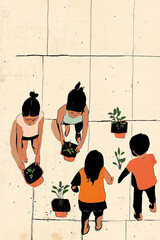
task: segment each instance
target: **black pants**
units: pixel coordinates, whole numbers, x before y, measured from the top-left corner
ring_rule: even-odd
[[[75,124],[75,128],[76,134],[80,133],[80,132],[83,128],[83,122],[78,122],[80,123]],[[68,125],[70,124],[64,123],[64,125]]]
[[[134,198],[133,207],[135,211],[135,212],[137,215],[141,213],[142,211],[142,197],[143,191],[145,191],[148,197],[150,203],[153,204],[156,202],[155,191],[155,184],[154,186],[148,189],[144,190],[139,190],[135,185],[134,190]]]
[[[92,210],[82,210],[81,213],[82,211],[81,220],[82,227],[81,229],[82,235],[84,231],[84,225],[86,220],[89,219],[90,213],[91,215]],[[93,210],[93,213],[95,217],[95,223],[97,219],[97,218],[103,215],[103,210]]]

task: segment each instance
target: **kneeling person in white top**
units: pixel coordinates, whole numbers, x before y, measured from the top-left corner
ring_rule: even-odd
[[[33,92],[30,92],[30,96],[23,104],[22,109],[22,113],[18,115],[16,119],[17,123],[16,134],[17,132],[17,147],[19,158],[19,167],[22,172],[23,172],[25,168],[24,163],[28,162],[27,156],[27,152],[26,152],[28,144],[28,141],[31,141],[31,144],[34,152],[36,156],[35,160],[35,164],[38,165],[40,164],[40,152],[42,136],[44,120],[44,116],[43,112],[40,112],[40,106],[39,101],[35,98],[39,95]]]

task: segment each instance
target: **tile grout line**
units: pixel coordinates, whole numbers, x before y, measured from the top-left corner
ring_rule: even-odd
[[[145,119],[141,120],[134,120],[136,119],[130,120],[126,119],[127,122],[132,122],[130,123],[135,122],[154,122],[152,121],[156,122],[160,122],[160,119],[155,120],[157,119],[143,120]],[[112,121],[110,120],[90,120],[87,122],[94,123],[108,123]],[[53,120],[56,118],[45,118],[45,120],[50,120],[48,121]]]
[[[89,62],[89,107],[88,105],[89,109],[89,113],[90,112],[91,100],[91,66],[92,68],[91,63],[92,63],[91,60],[92,44],[92,0],[90,0],[90,47],[89,51],[90,55]],[[88,123],[88,151],[89,153],[90,138],[90,126]],[[89,118],[88,121],[89,123]]]
[[[125,240],[127,240],[127,220],[125,220]]]
[[[35,195],[35,191],[33,187],[32,201],[32,212],[31,225],[31,240],[33,240],[33,228],[34,214],[34,203]]]
[[[131,57],[138,58],[160,58],[160,56],[159,55],[155,56],[157,55],[137,55],[139,54],[133,55],[134,54],[130,55],[114,55],[116,54],[110,55],[101,55],[95,54],[91,55],[91,54],[82,55],[78,54],[74,54],[70,55],[71,54],[64,54],[54,55],[50,54],[52,55],[46,54],[48,55],[42,54],[30,54],[22,55],[24,54],[18,55],[20,54],[16,55],[16,57],[77,57],[75,58],[80,57],[86,57],[97,58],[101,57],[100,58],[104,57],[105,59],[105,57],[108,58],[106,57],[113,58],[111,57],[115,58],[128,57],[133,58]],[[48,32],[48,36],[49,38],[49,34]]]
[[[49,38],[49,0],[47,0],[47,32],[46,45],[46,51],[48,57],[48,52]]]

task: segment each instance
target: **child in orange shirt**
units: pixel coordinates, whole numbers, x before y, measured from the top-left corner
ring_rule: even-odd
[[[133,136],[130,141],[130,148],[133,155],[138,157],[133,159],[129,162],[127,166],[121,174],[118,180],[118,184],[119,183],[131,172],[132,172],[132,185],[134,188],[134,200],[133,207],[135,211],[135,212],[134,216],[136,220],[140,221],[143,219],[142,212],[142,195],[143,191],[145,191],[147,195],[150,202],[150,203],[149,207],[151,212],[156,212],[156,204],[155,189],[155,185],[157,181],[156,177],[154,173],[154,166],[157,162],[153,154],[146,154],[148,150],[150,144],[148,136],[144,134],[138,134],[134,136]]]
[[[75,193],[79,191],[78,186],[80,186],[79,199],[79,207],[82,213],[81,221],[82,225],[81,232],[83,235],[88,233],[90,227],[89,224],[89,217],[92,211],[94,211],[93,212],[95,216],[95,230],[99,230],[102,228],[102,224],[101,219],[103,215],[103,211],[107,208],[105,198],[105,192],[103,183],[103,179],[105,179],[108,184],[112,184],[114,179],[107,171],[104,166],[104,162],[103,155],[99,152],[96,150],[92,150],[94,151],[89,152],[86,158],[85,162],[85,166],[76,174],[71,183],[72,187],[72,189]]]

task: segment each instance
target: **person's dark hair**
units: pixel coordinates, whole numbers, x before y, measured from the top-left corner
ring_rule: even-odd
[[[141,134],[138,134],[134,136],[130,139],[130,147],[131,151],[134,156],[138,155],[142,155],[143,154],[149,149],[150,143],[148,136],[144,134],[140,133]]]
[[[68,96],[66,109],[69,110],[78,112],[82,112],[84,110],[86,103],[86,97],[84,91],[83,93],[83,89],[84,88],[80,87],[80,84],[82,83],[78,82],[74,89],[69,92]]]
[[[104,159],[102,154],[96,150],[92,150],[94,151],[90,151],[86,157],[85,162],[84,170],[88,180],[90,180],[94,185],[94,181],[98,179],[99,175],[99,174],[101,170],[104,165]]]
[[[22,115],[25,116],[38,116],[40,111],[40,105],[37,99],[36,99],[38,96],[38,94],[34,92],[30,92],[30,97],[23,103],[22,110]]]

